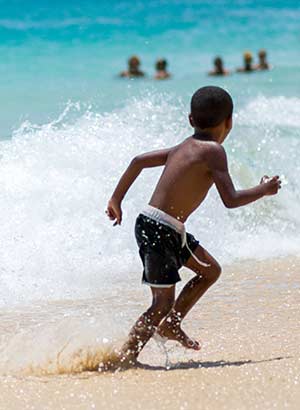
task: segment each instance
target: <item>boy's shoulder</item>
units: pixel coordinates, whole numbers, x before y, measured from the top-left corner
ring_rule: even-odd
[[[219,143],[215,141],[202,139],[197,139],[192,136],[189,137],[180,144],[178,146],[174,147],[177,152],[178,149],[180,155],[186,159],[187,152],[193,156],[190,158],[192,162],[196,161],[200,161],[201,164],[205,164],[209,169],[213,169],[218,168],[219,165],[223,165],[227,163],[227,158],[225,150],[223,146]]]
[[[206,162],[209,168],[215,168],[219,164],[223,164],[227,162],[226,152],[223,146],[219,143],[215,141],[197,140],[196,139],[196,143],[193,148],[194,148],[196,152],[198,148],[198,154],[200,160]]]
[[[181,155],[185,156],[188,150],[189,153],[193,153],[193,158],[198,157],[201,162],[208,162],[212,164],[216,162],[223,162],[227,160],[226,152],[223,146],[219,143],[215,141],[203,139],[198,139],[191,136],[183,140],[179,145],[175,146],[170,149],[170,153],[176,151]]]
[[[207,152],[210,156],[222,158],[222,157],[226,156],[226,152],[224,148],[220,143],[213,141],[209,141],[208,144],[207,148]]]
[[[213,142],[210,146],[206,156],[208,166],[211,171],[221,168],[227,169],[227,157],[226,152],[223,146],[217,142]]]
[[[197,147],[200,150],[205,150],[205,152],[209,155],[224,155],[225,154],[225,150],[221,144],[215,141],[208,140],[202,139],[196,139],[192,137],[188,138],[191,140],[195,148]]]
[[[209,149],[208,147],[209,152],[210,152],[217,155],[221,155],[225,154],[225,150],[223,146],[219,143],[214,141],[210,141],[209,144]]]

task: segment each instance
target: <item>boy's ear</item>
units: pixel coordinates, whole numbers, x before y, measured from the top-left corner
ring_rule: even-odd
[[[195,127],[194,122],[192,115],[193,114],[189,114],[189,119],[190,125],[194,128]]]
[[[225,124],[227,130],[228,128],[229,132],[232,128],[232,114],[231,116],[227,118]]]

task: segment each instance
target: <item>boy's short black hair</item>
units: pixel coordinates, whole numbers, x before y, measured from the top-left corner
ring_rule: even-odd
[[[223,89],[219,87],[213,86],[207,86],[201,88],[196,91],[192,97],[191,102],[191,113],[195,126],[201,129],[211,128],[217,126],[224,120],[232,116],[233,108],[233,102],[231,96]]]

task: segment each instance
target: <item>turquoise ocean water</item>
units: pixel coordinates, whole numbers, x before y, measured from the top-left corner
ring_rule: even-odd
[[[3,330],[0,342],[0,373],[17,368],[55,369],[62,349],[71,339],[75,344],[67,355],[67,369],[76,368],[76,352],[88,359],[88,346],[93,338],[97,350],[101,341],[124,335],[146,302],[140,295],[141,265],[133,235],[134,220],[149,198],[161,170],[148,170],[142,173],[124,201],[124,221],[122,227],[112,228],[103,211],[120,175],[133,156],[141,152],[176,144],[192,132],[187,121],[190,96],[200,86],[214,84],[224,87],[232,94],[235,103],[234,128],[225,145],[233,178],[237,187],[249,187],[258,183],[263,174],[281,174],[284,186],[279,195],[236,210],[225,209],[214,188],[200,209],[188,221],[187,227],[222,264],[300,254],[300,191],[298,182],[300,142],[300,52],[299,48],[300,6],[298,1],[244,0],[189,1],[185,0],[137,2],[121,1],[13,1],[0,1],[0,250],[0,301]],[[236,74],[223,78],[210,78],[205,74],[211,67],[214,56],[219,54],[224,58],[226,67],[233,70],[242,64],[242,53],[249,49],[255,56],[260,47],[267,50],[273,70],[249,75]],[[121,80],[116,75],[126,67],[126,59],[133,54],[139,54],[147,78],[135,81]],[[154,62],[157,57],[167,57],[173,78],[165,82],[153,82]],[[15,304],[28,305],[27,310],[12,310]],[[220,294],[225,291],[226,277],[220,283]],[[87,302],[77,302],[89,298],[97,298]],[[248,276],[241,286],[247,286]]]
[[[234,77],[216,83],[227,86],[237,101],[241,102],[261,94],[267,96],[299,96],[299,66],[300,62],[299,39],[300,6],[298,1],[245,0],[237,1],[218,0],[214,1],[139,1],[132,3],[125,1],[48,1],[42,0],[38,2],[30,0],[25,3],[15,0],[10,2],[1,1],[0,30],[0,70],[1,108],[0,137],[10,137],[12,133],[27,118],[34,124],[41,124],[54,119],[60,114],[68,101],[91,105],[96,112],[103,112],[126,106],[132,96],[142,97],[150,90],[157,94],[165,91],[188,102],[189,96],[198,86],[211,82],[205,74],[211,67],[212,58],[216,55],[222,55],[228,68],[235,68],[241,64],[243,51],[250,50],[255,54],[260,47],[268,50],[271,63],[276,68],[273,72],[245,78]],[[115,78],[115,74],[124,69],[127,57],[137,53],[142,59],[142,67],[149,75],[148,80],[129,85]],[[151,82],[155,59],[160,56],[167,57],[174,77],[172,82],[157,85]]]

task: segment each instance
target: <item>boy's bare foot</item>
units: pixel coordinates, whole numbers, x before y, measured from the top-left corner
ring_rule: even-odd
[[[186,348],[192,349],[197,351],[201,349],[201,346],[199,342],[188,337],[186,333],[182,330],[179,324],[172,321],[168,321],[168,319],[167,319],[158,327],[157,331],[158,335],[164,338],[166,338],[170,340],[174,340],[178,342],[184,346]]]

